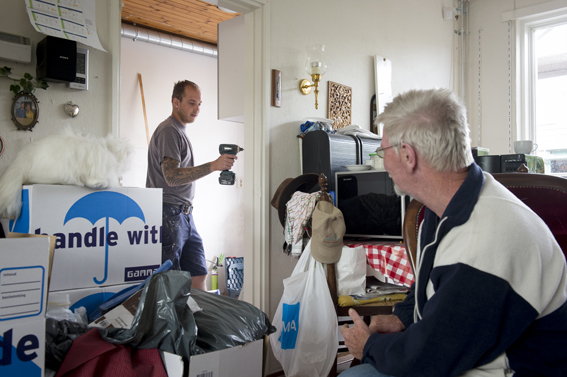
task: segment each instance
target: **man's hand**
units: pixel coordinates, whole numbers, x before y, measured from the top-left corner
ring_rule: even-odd
[[[372,333],[394,333],[404,331],[405,327],[401,321],[397,316],[393,315],[378,315],[372,317],[371,322],[369,328]]]
[[[354,309],[350,309],[348,313],[354,323],[353,328],[346,324],[341,327],[341,333],[345,340],[345,344],[348,348],[350,353],[357,359],[362,359],[364,346],[372,333],[368,326],[364,322],[362,319]]]
[[[230,170],[233,165],[234,165],[234,161],[238,158],[236,155],[228,154],[222,154],[217,160],[210,162],[211,172],[214,171]]]

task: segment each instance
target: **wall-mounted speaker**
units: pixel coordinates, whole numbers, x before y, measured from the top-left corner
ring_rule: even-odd
[[[51,36],[48,36],[37,44],[36,51],[37,60],[36,75],[38,79],[53,82],[74,82],[76,77],[77,59],[77,42]]]

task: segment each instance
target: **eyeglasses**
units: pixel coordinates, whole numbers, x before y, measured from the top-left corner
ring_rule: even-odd
[[[378,157],[383,158],[384,158],[384,151],[387,149],[395,147],[397,145],[392,145],[384,148],[380,148],[376,149],[375,153],[376,153]]]

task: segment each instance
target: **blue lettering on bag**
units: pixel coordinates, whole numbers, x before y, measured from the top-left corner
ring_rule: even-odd
[[[281,349],[295,349],[299,325],[299,321],[300,303],[289,305],[284,303],[282,307],[282,320],[283,324],[281,333],[278,339],[281,344]]]

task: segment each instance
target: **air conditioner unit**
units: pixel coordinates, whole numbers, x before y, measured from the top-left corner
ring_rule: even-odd
[[[0,59],[17,62],[26,63],[31,63],[32,51],[31,40],[27,37],[15,35],[3,32],[0,32]]]

